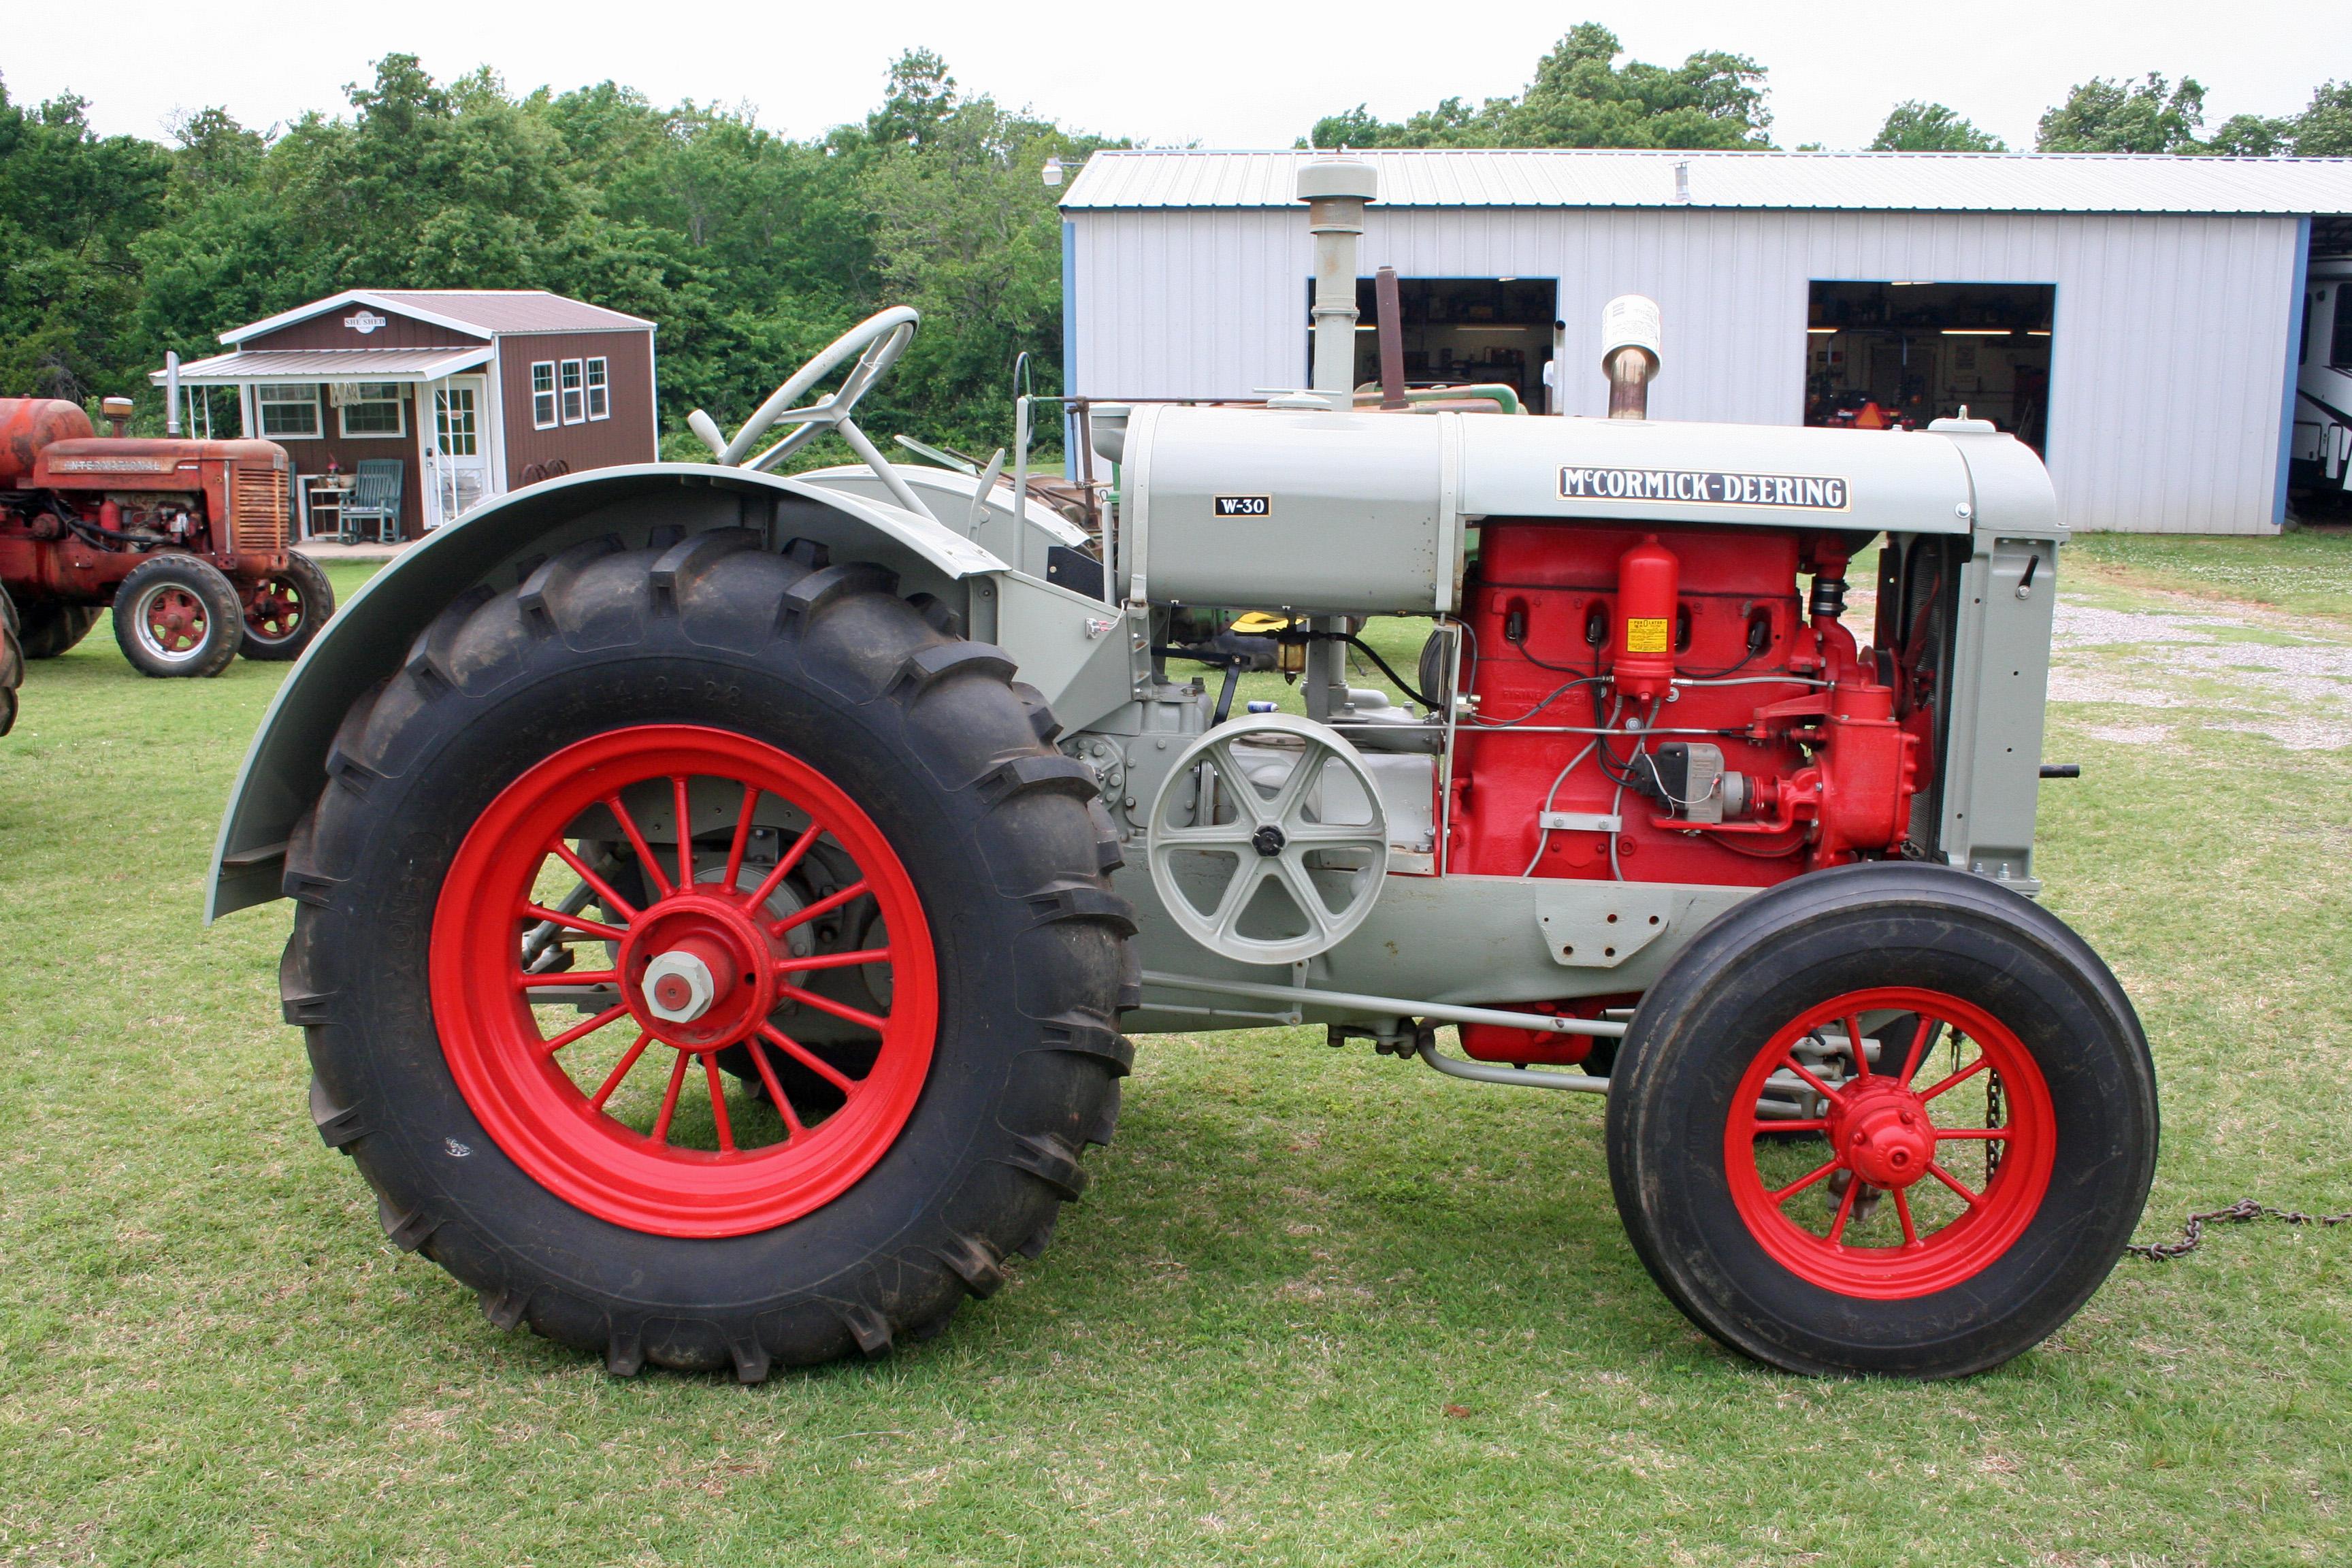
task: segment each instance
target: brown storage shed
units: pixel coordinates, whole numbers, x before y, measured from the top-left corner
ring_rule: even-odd
[[[220,334],[230,352],[181,366],[183,386],[236,388],[242,434],[279,441],[292,457],[306,535],[320,537],[339,531],[333,475],[351,476],[363,458],[394,458],[404,464],[399,537],[414,540],[488,499],[563,472],[655,460],[658,451],[653,322],[542,290],[385,290],[352,289]],[[204,403],[192,397],[191,415],[201,421]]]

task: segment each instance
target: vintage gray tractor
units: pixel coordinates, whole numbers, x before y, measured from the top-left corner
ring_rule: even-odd
[[[1654,423],[1638,416],[1659,362],[1654,311],[1612,310],[1612,419],[1475,414],[1475,397],[1367,409],[1349,385],[1356,245],[1370,171],[1338,161],[1302,174],[1318,245],[1315,389],[1250,408],[1153,405],[1091,420],[1118,489],[1100,542],[989,473],[890,464],[850,416],[917,330],[911,310],[878,314],[782,386],[730,440],[698,414],[719,462],[612,468],[530,487],[443,530],[372,582],[320,636],[267,716],[222,826],[211,911],[296,900],[281,977],[286,1018],[307,1030],[316,1128],[373,1186],[384,1231],[476,1289],[489,1318],[603,1353],[609,1367],[730,1368],[741,1378],[929,1335],[1046,1240],[1114,1127],[1135,1034],[1306,1023],[1477,1083],[1604,1093],[1611,1177],[1634,1249],[1677,1306],[1723,1342],[1785,1369],[1940,1377],[2000,1363],[2065,1322],[2110,1271],[2143,1207],[2158,1137],[2151,1060],[2129,1000],[2088,945],[2031,900],[2045,671],[2062,525],[2035,456],[1980,422],[1889,433]],[[1226,615],[1266,611],[1307,711],[1233,713]],[[1403,702],[1349,683],[1362,616],[1424,616],[1431,632]],[[862,461],[785,479],[768,470],[829,430]],[[1867,639],[1845,626],[1849,563],[1876,550]]]

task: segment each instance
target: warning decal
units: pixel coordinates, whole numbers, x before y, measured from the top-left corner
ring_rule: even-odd
[[[1850,487],[1844,479],[1838,477],[1712,471],[1564,467],[1559,470],[1559,493],[1562,500],[1650,501],[1842,511],[1850,508]]]
[[[1630,617],[1625,622],[1624,651],[1634,653],[1662,653],[1668,650],[1668,621],[1664,618]]]

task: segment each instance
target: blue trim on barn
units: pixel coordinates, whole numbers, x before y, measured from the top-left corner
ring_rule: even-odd
[[[2312,219],[2308,216],[2299,218],[2288,325],[2286,360],[2273,518],[2273,528],[2284,528],[2295,405],[2298,387],[2305,310]]]
[[[1066,217],[1062,224],[1062,392],[1066,396],[1075,394],[1075,364],[1076,222]],[[1078,478],[1076,421],[1066,404],[1063,405],[1063,442],[1065,452],[1065,478],[1074,483]]]

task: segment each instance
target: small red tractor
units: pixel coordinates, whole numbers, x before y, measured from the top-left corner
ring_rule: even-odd
[[[132,667],[152,677],[217,676],[239,652],[260,661],[298,658],[333,608],[331,587],[320,567],[289,548],[289,456],[269,441],[127,437],[128,399],[106,400],[114,436],[99,437],[82,407],[63,400],[0,398],[0,584],[16,603],[25,658],[54,658],[75,646],[110,605],[118,644]]]

